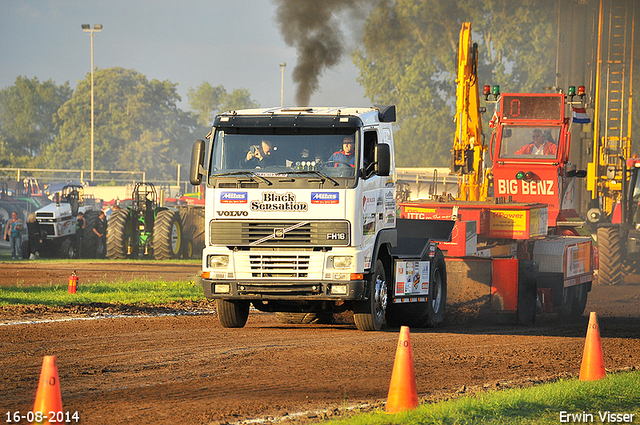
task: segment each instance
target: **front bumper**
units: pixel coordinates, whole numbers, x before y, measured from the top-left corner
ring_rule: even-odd
[[[196,282],[202,286],[206,297],[211,299],[248,300],[294,300],[317,301],[348,301],[363,300],[365,296],[366,280],[342,281],[288,281],[263,279],[242,281],[206,279],[199,277]],[[339,295],[335,293],[338,286],[342,287]]]

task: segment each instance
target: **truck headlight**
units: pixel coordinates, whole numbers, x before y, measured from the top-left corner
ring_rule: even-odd
[[[333,256],[332,258],[331,256],[332,264],[333,268],[338,269],[348,269],[352,267],[352,265],[353,257],[349,256]]]
[[[211,268],[227,268],[229,264],[229,256],[227,255],[212,255],[208,256],[208,266]]]

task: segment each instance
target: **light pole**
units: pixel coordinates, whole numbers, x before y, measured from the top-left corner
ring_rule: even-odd
[[[286,63],[282,62],[281,64],[280,62],[281,72],[281,108],[283,108],[284,104],[284,68],[286,67]]]
[[[89,24],[81,24],[82,31],[90,33],[91,45],[91,145],[91,182],[95,181],[94,180],[94,36],[94,32],[100,32],[103,27],[101,24],[95,24],[92,30]]]

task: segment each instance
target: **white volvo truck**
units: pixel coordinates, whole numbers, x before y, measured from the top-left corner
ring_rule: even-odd
[[[386,316],[387,325],[434,326],[442,322],[446,301],[446,268],[444,258],[434,241],[449,239],[454,222],[397,219],[394,150],[392,124],[395,120],[395,105],[357,108],[319,108],[259,109],[232,111],[217,116],[207,139],[194,142],[190,178],[192,185],[206,185],[205,244],[200,282],[207,298],[216,299],[220,323],[226,327],[243,327],[247,321],[250,305],[261,311],[276,312],[276,318],[283,323],[312,323],[329,321],[334,313],[353,310],[355,324],[359,330],[379,330]],[[342,143],[352,141],[353,153]]]

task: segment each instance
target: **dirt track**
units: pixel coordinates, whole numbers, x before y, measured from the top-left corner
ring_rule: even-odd
[[[304,421],[342,413],[345,406],[366,405],[365,409],[380,406],[386,398],[398,335],[395,329],[383,328],[383,332],[367,333],[357,331],[347,316],[342,318],[345,323],[334,325],[289,326],[277,323],[272,315],[252,312],[246,327],[238,330],[220,328],[215,313],[185,316],[94,318],[99,309],[87,310],[30,311],[7,308],[0,310],[0,388],[2,412],[28,411],[32,408],[43,356],[56,355],[65,411],[79,411],[81,423],[192,424],[233,423],[252,418],[293,418]],[[534,326],[449,325],[437,330],[412,330],[411,334],[418,392],[423,402],[480,390],[531,384],[578,374],[580,368],[587,317],[570,323],[540,323]],[[640,358],[640,284],[615,287],[594,287],[586,311],[598,311],[606,368],[613,371],[639,367]],[[144,272],[148,278],[176,279],[175,268],[151,265],[107,262],[82,268],[84,279],[121,275],[124,279]],[[44,283],[37,262],[0,264],[0,284],[16,278],[16,267],[21,268],[23,285],[35,278]],[[187,307],[193,312],[204,312],[212,306],[206,305],[171,305],[157,311],[165,313]],[[7,325],[20,320],[75,317],[76,320]],[[61,267],[59,278],[49,265],[47,279],[68,279],[68,266]],[[198,265],[190,265],[176,273],[186,279],[198,272]],[[111,307],[109,313],[133,313],[126,308]],[[23,267],[36,268],[31,275]],[[154,313],[144,309],[135,313]]]

